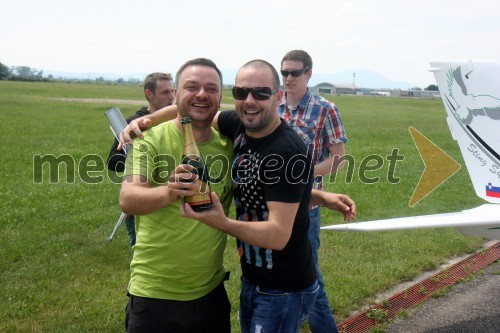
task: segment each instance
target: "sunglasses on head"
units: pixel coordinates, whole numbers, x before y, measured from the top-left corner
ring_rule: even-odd
[[[288,77],[288,75],[292,75],[293,77],[297,77],[307,72],[310,68],[309,66],[299,70],[288,71],[281,69],[280,71],[283,77]]]
[[[260,101],[267,100],[273,95],[277,93],[278,89],[272,89],[268,87],[258,87],[250,88],[234,86],[232,90],[233,97],[237,100],[245,100],[248,96],[249,93],[251,93],[254,99]]]

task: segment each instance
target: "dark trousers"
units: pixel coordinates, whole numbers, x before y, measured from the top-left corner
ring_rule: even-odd
[[[136,241],[135,223],[135,219],[134,215],[127,215],[127,217],[125,221],[126,228],[130,239],[130,248],[133,253],[132,247],[135,245]]]
[[[127,306],[126,323],[126,327],[127,333],[136,333],[143,332],[152,333],[159,332],[166,333],[170,332],[181,333],[230,333],[231,329],[230,324],[230,303],[223,282],[208,294],[198,299],[190,301],[179,301],[147,298],[130,295]]]

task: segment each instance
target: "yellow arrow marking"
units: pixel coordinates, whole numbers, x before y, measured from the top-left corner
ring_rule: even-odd
[[[410,207],[414,206],[454,174],[461,168],[461,165],[433,143],[416,129],[410,126],[409,131],[418,150],[425,167],[421,177],[409,202]]]

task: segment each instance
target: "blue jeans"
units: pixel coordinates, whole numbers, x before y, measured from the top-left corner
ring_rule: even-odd
[[[319,207],[309,210],[310,222],[309,231],[308,233],[311,245],[313,257],[317,272],[318,278],[319,289],[314,306],[309,312],[308,321],[312,333],[338,333],[337,325],[330,307],[326,293],[324,289],[324,283],[318,263],[318,249],[320,246],[320,211]]]
[[[299,332],[303,323],[307,318],[308,312],[313,305],[319,288],[317,282],[305,289],[294,292],[286,292],[278,290],[262,288],[253,284],[242,276],[242,283],[240,297],[239,319],[242,333],[257,333],[261,332],[284,333],[294,333]]]

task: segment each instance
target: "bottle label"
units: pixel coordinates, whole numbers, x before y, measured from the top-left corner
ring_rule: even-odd
[[[189,203],[191,205],[201,205],[209,203],[211,203],[209,186],[207,183],[203,182],[199,179],[198,179],[194,182],[199,185],[199,187],[195,192],[194,196],[185,197],[185,202]]]
[[[195,207],[201,207],[208,208],[212,206],[212,202],[210,196],[210,188],[207,175],[205,165],[202,160],[199,156],[191,155],[183,156],[182,164],[187,164],[195,168],[191,173],[199,175],[195,182],[199,185],[199,186],[194,195],[190,196],[184,198],[184,201],[188,203],[196,210]]]

